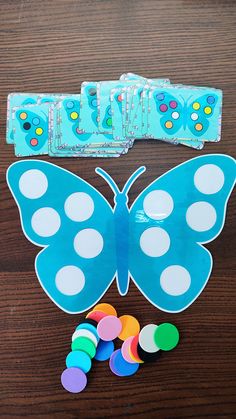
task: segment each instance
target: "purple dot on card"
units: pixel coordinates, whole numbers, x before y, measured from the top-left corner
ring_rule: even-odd
[[[75,367],[71,367],[64,370],[61,376],[61,383],[65,390],[66,389],[68,392],[73,393],[78,393],[82,391],[86,387],[87,383],[87,378],[85,373],[80,369]]]
[[[162,106],[161,104],[159,108],[161,112],[166,112],[168,108],[166,104],[162,104]]]
[[[177,102],[175,101],[170,101],[169,106],[173,109],[175,109],[177,106]]]

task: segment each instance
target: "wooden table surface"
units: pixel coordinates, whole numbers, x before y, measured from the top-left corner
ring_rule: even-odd
[[[236,1],[124,0],[40,0],[0,0],[0,74],[1,148],[0,152],[1,218],[0,328],[1,332],[0,366],[0,412],[2,417],[58,418],[108,418],[112,417],[175,418],[236,417],[235,357],[236,353],[235,328],[236,315],[235,304],[236,291],[235,224],[236,201],[233,195],[229,202],[225,227],[221,235],[207,246],[214,256],[214,268],[206,289],[190,308],[180,314],[168,314],[155,309],[132,284],[126,297],[120,297],[114,283],[102,300],[114,304],[120,314],[130,313],[138,317],[142,325],[170,321],[177,325],[181,334],[181,342],[176,350],[166,354],[159,362],[144,365],[134,377],[120,378],[111,374],[107,363],[95,363],[89,375],[89,385],[83,393],[74,396],[63,390],[60,383],[60,375],[65,366],[65,358],[69,350],[71,335],[77,323],[83,319],[83,315],[69,315],[59,310],[49,299],[41,288],[34,272],[34,259],[39,249],[26,239],[21,230],[18,211],[5,182],[5,172],[10,163],[16,161],[12,146],[5,144],[6,97],[9,92],[64,92],[79,93],[81,81],[117,79],[121,73],[132,71],[148,77],[168,77],[175,83],[206,85],[223,89],[224,97],[222,142],[215,144],[207,144],[202,152],[154,141],[138,141],[126,156],[115,159],[45,159],[66,168],[83,177],[102,192],[112,204],[113,198],[108,186],[93,172],[96,166],[102,166],[122,186],[132,172],[143,163],[147,166],[147,171],[134,185],[130,193],[130,202],[155,178],[174,166],[194,156],[215,152],[235,155],[236,39]]]

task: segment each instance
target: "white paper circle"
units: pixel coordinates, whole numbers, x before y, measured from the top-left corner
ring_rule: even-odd
[[[189,288],[191,284],[191,278],[189,273],[188,270],[183,267],[179,265],[172,265],[168,267],[162,272],[160,279],[160,284],[163,290],[163,291],[172,296],[179,296],[185,293]]]
[[[48,181],[46,175],[41,171],[37,169],[32,169],[27,171],[22,174],[19,180],[19,187],[20,191],[26,198],[31,199],[37,199],[44,195],[47,190],[48,186]]]
[[[72,296],[77,294],[81,292],[84,287],[85,283],[85,278],[84,274],[82,270],[76,266],[72,265],[67,265],[69,266],[65,266],[58,271],[56,275],[55,281],[57,289],[63,294],[68,296]]]
[[[223,171],[216,165],[212,164],[207,164],[202,166],[195,172],[194,179],[194,183],[196,187],[201,193],[208,194],[214,194],[220,191],[222,188],[224,184],[224,180],[225,180]]]
[[[169,250],[170,244],[170,238],[168,234],[164,229],[157,227],[153,227],[146,229],[142,234],[140,238],[140,246],[143,252],[147,255],[151,257],[159,257],[163,255]]]
[[[194,230],[198,232],[204,232],[209,230],[215,225],[217,217],[215,208],[209,203],[204,201],[200,201],[193,204],[187,209],[186,216],[187,224]]]
[[[144,199],[143,205],[144,211],[149,217],[155,220],[161,220],[167,218],[171,213],[174,207],[173,200],[170,194],[163,190],[154,190],[150,192],[149,192]]]
[[[31,220],[31,224],[32,228],[35,232],[37,234],[42,237],[48,237],[52,236],[57,233],[60,227],[61,223],[60,217],[56,210],[52,208],[48,207],[45,207],[38,209],[33,215]]]

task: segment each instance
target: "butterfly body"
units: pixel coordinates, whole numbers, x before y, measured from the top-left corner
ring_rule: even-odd
[[[130,177],[121,192],[110,176],[101,169],[95,169],[109,184],[114,194],[114,206],[110,205],[106,199],[93,187],[81,178],[55,165],[40,160],[28,160],[15,163],[8,169],[7,180],[20,211],[23,230],[27,238],[37,245],[43,248],[36,258],[35,267],[40,284],[51,299],[66,312],[73,313],[83,312],[95,304],[103,295],[116,277],[118,289],[121,295],[126,294],[130,277],[145,297],[155,306],[166,312],[179,312],[187,308],[199,295],[208,281],[212,268],[212,256],[204,246],[218,235],[223,227],[227,202],[235,182],[236,172],[235,160],[226,155],[206,155],[185,162],[156,179],[139,194],[130,208],[128,204],[128,193],[135,180],[146,169],[142,166]]]

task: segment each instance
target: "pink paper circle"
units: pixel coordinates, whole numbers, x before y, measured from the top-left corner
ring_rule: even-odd
[[[115,316],[110,315],[105,317],[99,321],[97,328],[97,332],[100,338],[105,341],[109,341],[115,339],[120,333],[122,329],[122,325],[120,320]]]
[[[133,360],[130,355],[129,350],[131,342],[134,337],[135,336],[130,336],[124,341],[121,347],[121,352],[124,359],[129,363],[135,363],[137,362]]]

